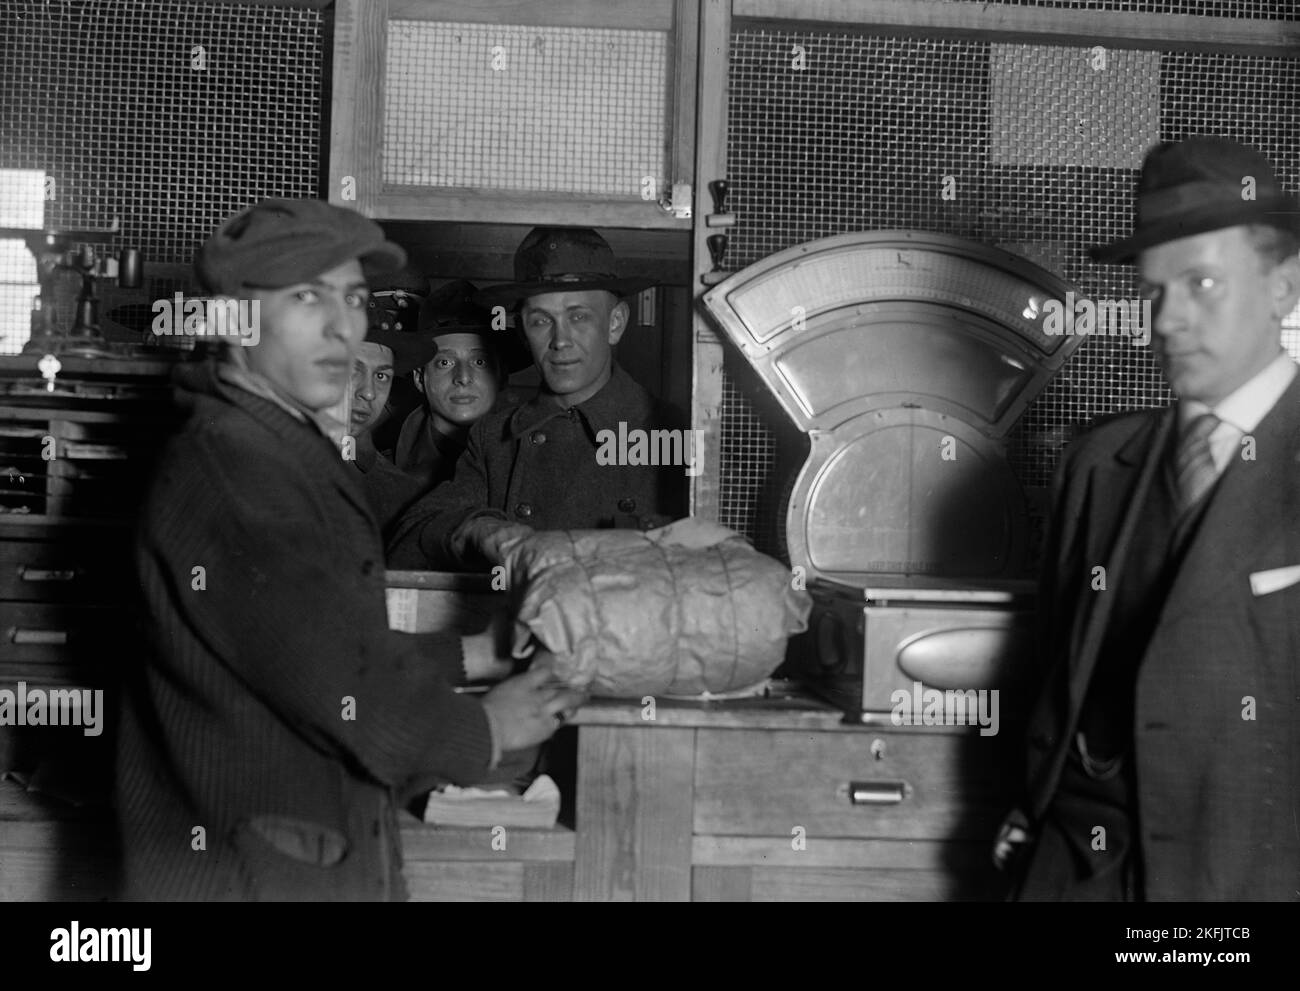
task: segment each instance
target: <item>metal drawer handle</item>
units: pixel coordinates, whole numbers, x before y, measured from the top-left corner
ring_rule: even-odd
[[[12,628],[9,639],[14,644],[68,644],[68,634],[65,630]]]
[[[900,804],[912,790],[904,781],[853,781],[848,783],[848,795],[852,805],[891,805]]]
[[[39,568],[24,566],[19,569],[20,580],[31,582],[68,582],[76,580],[78,573],[76,569],[64,569],[60,570]]]

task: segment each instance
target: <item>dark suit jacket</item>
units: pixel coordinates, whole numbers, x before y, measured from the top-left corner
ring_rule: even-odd
[[[491,412],[474,424],[451,481],[438,486],[418,500],[400,519],[387,549],[391,568],[470,568],[483,565],[457,536],[457,529],[471,518],[487,517],[525,524],[537,530],[625,527],[646,529],[664,525],[686,514],[687,477],[682,466],[602,465],[597,462],[598,434],[603,430],[619,431],[621,422],[627,431],[679,428],[684,425],[674,409],[656,400],[615,363],[610,381],[594,397],[566,412],[544,391],[522,406]]]
[[[359,485],[359,475],[315,426],[298,420],[272,402],[217,379],[212,365],[187,369],[180,394],[187,412],[178,436],[165,448],[142,513],[136,555],[151,648],[129,677],[120,735],[117,795],[128,897],[159,899],[383,899],[403,896],[395,809],[406,796],[442,778],[466,783],[483,777],[491,761],[492,742],[486,715],[479,702],[453,693],[447,683],[461,672],[459,640],[390,632],[387,622],[383,552],[376,522]]]
[[[1275,900],[1300,898],[1300,582],[1266,594],[1252,593],[1251,574],[1300,564],[1300,380],[1299,375],[1255,431],[1255,460],[1234,459],[1221,477],[1169,592],[1137,675],[1134,732],[1139,803],[1136,840],[1142,851],[1147,897],[1152,900]],[[1092,589],[1093,567],[1105,566],[1109,590],[1124,582],[1123,562],[1142,503],[1156,475],[1175,417],[1173,409],[1129,414],[1098,426],[1071,447],[1058,474],[1042,594],[1048,680],[1029,727],[1029,809],[1031,820],[1042,816],[1055,792],[1106,628],[1113,596]]]

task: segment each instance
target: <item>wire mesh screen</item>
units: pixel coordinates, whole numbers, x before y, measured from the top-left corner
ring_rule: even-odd
[[[43,170],[51,181],[45,204],[45,224],[60,228],[104,228],[120,217],[123,244],[141,248],[147,263],[188,263],[198,245],[228,214],[266,196],[317,196],[321,142],[324,18],[321,10],[173,0],[5,0],[0,13],[0,169]],[[72,314],[56,310],[56,319],[67,323]]]
[[[731,229],[725,267],[734,270],[807,240],[865,229],[923,229],[961,236],[1014,251],[1075,283],[1081,296],[1131,300],[1137,292],[1131,267],[1095,265],[1087,248],[1123,237],[1131,231],[1136,170],[1148,145],[1200,133],[1220,133],[1253,144],[1271,158],[1286,189],[1300,188],[1300,59],[1110,50],[1101,66],[1088,48],[991,44],[974,40],[866,36],[839,32],[778,30],[742,24],[733,31],[730,67],[728,173],[737,225]],[[1007,438],[1009,458],[1023,485],[1046,487],[1062,447],[1081,425],[1101,414],[1171,401],[1149,349],[1118,337],[1088,337]],[[773,477],[803,462],[784,417],[769,406],[740,355],[727,348],[724,382],[719,521],[779,550],[780,505],[769,500]]]
[[[956,0],[962,3],[978,3],[983,7],[1015,6],[1060,9],[1105,11],[1132,13],[1167,14],[1248,19],[1287,20],[1300,20],[1300,8],[1294,0]]]
[[[392,184],[579,193],[639,199],[647,188],[655,199],[664,182],[669,47],[667,32],[497,25],[393,20],[388,25],[383,172],[385,181]]]

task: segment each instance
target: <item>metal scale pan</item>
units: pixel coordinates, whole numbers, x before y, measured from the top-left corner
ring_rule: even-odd
[[[1005,458],[1004,437],[1080,341],[1077,337],[1046,334],[1043,325],[1047,299],[1065,300],[1071,284],[1016,255],[958,238],[926,232],[888,231],[837,236],[793,247],[735,273],[703,296],[704,305],[811,443],[809,456],[795,477],[786,512],[787,548],[818,600],[816,673],[850,711],[888,711],[891,692],[920,682],[934,688],[988,688],[1013,681],[1025,662],[1032,592],[1028,512],[1023,488]]]

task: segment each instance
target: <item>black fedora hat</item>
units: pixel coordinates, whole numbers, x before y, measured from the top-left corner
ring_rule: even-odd
[[[655,284],[653,279],[617,276],[614,253],[603,237],[590,228],[540,227],[530,230],[514,255],[514,282],[493,286],[478,293],[475,302],[488,308],[500,305],[510,306],[523,299],[543,293],[606,290],[622,296],[641,291]]]
[[[1259,151],[1233,140],[1216,136],[1193,136],[1181,142],[1164,142],[1147,151],[1136,191],[1136,222],[1132,236],[1091,250],[1092,259],[1101,262],[1124,262],[1133,260],[1143,250],[1169,241],[1238,225],[1262,224],[1300,233],[1300,200],[1283,191],[1268,160]]]
[[[466,280],[454,280],[433,291],[421,305],[417,327],[414,332],[402,333],[396,341],[394,371],[399,376],[423,367],[436,355],[439,338],[453,334],[479,334],[492,345],[506,375],[531,364],[531,357],[521,341],[509,329],[493,330],[491,312],[476,304],[477,286]]]

